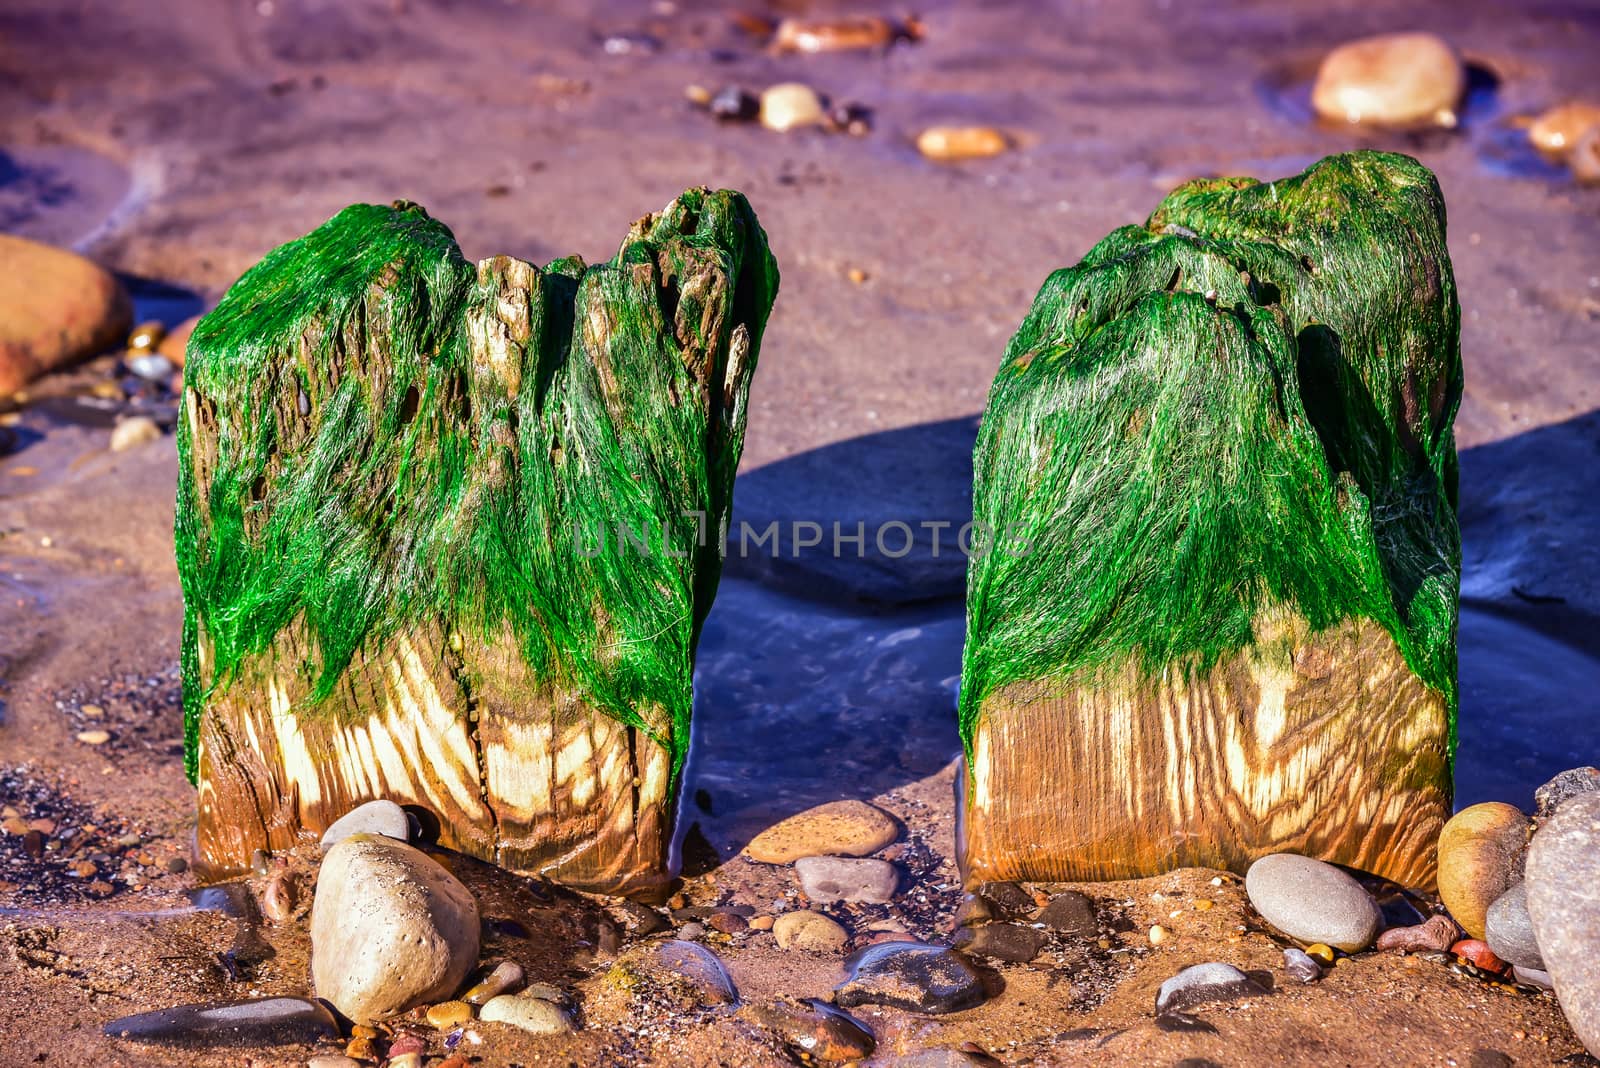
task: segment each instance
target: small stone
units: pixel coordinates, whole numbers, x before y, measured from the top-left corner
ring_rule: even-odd
[[[325,854],[337,843],[355,834],[377,834],[401,841],[408,841],[410,828],[405,811],[395,802],[383,798],[359,805],[336,820],[325,830],[321,839],[321,850]]]
[[[761,100],[753,94],[738,86],[730,85],[723,88],[710,98],[707,107],[712,116],[723,122],[745,122],[755,120],[761,113]]]
[[[311,928],[314,989],[353,1022],[367,1024],[387,1019],[412,1007],[452,996],[478,958],[480,925],[477,905],[470,892],[436,861],[404,843],[381,835],[358,834],[337,843],[324,858],[313,902]]]
[[[1600,126],[1592,127],[1581,136],[1575,145],[1567,161],[1574,178],[1583,184],[1590,185],[1600,183]]]
[[[127,356],[124,362],[133,374],[149,381],[166,381],[172,376],[176,369],[174,364],[164,355],[157,353],[147,353]]]
[[[523,989],[520,996],[540,999],[561,1005],[567,1001],[566,997],[562,990],[553,984],[542,982],[530,984]]]
[[[976,894],[967,894],[963,899],[952,921],[955,928],[979,926],[994,921],[997,917],[995,910],[986,899]]]
[[[1323,974],[1322,966],[1302,950],[1290,947],[1284,950],[1285,971],[1290,977],[1302,983],[1311,983],[1320,979]]]
[[[1468,1056],[1466,1068],[1512,1068],[1515,1060],[1502,1051],[1485,1048],[1476,1048]]]
[[[1450,946],[1461,939],[1461,931],[1451,918],[1442,914],[1433,916],[1420,925],[1392,928],[1383,932],[1377,941],[1376,947],[1379,951],[1404,953],[1447,952]]]
[[[862,1023],[847,1013],[819,999],[780,998],[766,1005],[750,1007],[745,1013],[760,1025],[776,1033],[787,1047],[797,1052],[807,1062],[836,1062],[861,1060],[873,1054],[876,1043],[872,1032]]]
[[[751,859],[766,863],[785,864],[810,856],[867,856],[892,843],[900,833],[896,821],[881,809],[857,800],[844,800],[826,803],[789,817],[763,831],[752,839],[744,851]]]
[[[470,1005],[481,1006],[494,997],[512,990],[523,982],[525,972],[515,961],[500,961],[492,970],[462,995],[462,999]]]
[[[1163,983],[1158,991],[1155,1007],[1157,1016],[1185,1012],[1192,1008],[1205,1003],[1236,1000],[1268,993],[1267,988],[1234,966],[1225,963],[1211,962],[1188,967]]]
[[[94,704],[86,704],[80,707],[81,714],[86,718],[97,719],[104,717],[104,711],[102,707]]]
[[[184,857],[175,855],[167,858],[163,863],[163,867],[168,873],[175,874],[181,874],[188,870],[189,865],[187,860]]]
[[[91,861],[81,861],[71,864],[70,869],[74,876],[81,878],[91,878],[98,874],[98,870],[95,864]]]
[[[1497,957],[1516,966],[1540,970],[1545,968],[1533,930],[1527,903],[1527,888],[1525,883],[1519,883],[1511,888],[1491,905],[1486,916],[1486,932],[1484,940]]]
[[[166,333],[165,327],[161,322],[153,320],[139,323],[128,336],[126,347],[132,352],[146,352],[154,350],[164,338]]]
[[[878,1004],[926,1014],[941,1014],[962,1011],[982,1003],[986,997],[980,976],[965,960],[948,948],[915,942],[897,941],[868,946],[847,958],[845,964],[849,978],[835,990],[834,1003],[846,1008],[867,1004]]]
[[[1306,954],[1314,960],[1325,967],[1332,966],[1336,956],[1334,948],[1322,943],[1312,943],[1305,948]]]
[[[1032,912],[1037,906],[1031,895],[1018,884],[1010,881],[981,882],[976,889],[976,894],[985,900],[1001,915],[1007,918],[1018,918]]]
[[[1298,941],[1323,943],[1354,953],[1371,944],[1382,922],[1381,910],[1370,894],[1353,877],[1325,862],[1294,854],[1281,853],[1263,857],[1253,862],[1246,875],[1246,892],[1253,907],[1269,924]]]
[[[1438,36],[1426,33],[1384,34],[1352,41],[1330,51],[1321,63],[1312,92],[1312,106],[1320,116],[1334,121],[1400,128],[1429,125],[1451,127],[1457,124],[1456,109],[1466,87],[1465,69],[1453,48]]]
[[[8,234],[0,234],[0,395],[14,393],[39,376],[115,346],[126,336],[132,313],[128,297],[116,279],[100,266],[71,252]]]
[[[614,904],[608,911],[612,918],[624,928],[632,938],[641,938],[669,929],[670,923],[659,912],[641,903],[625,899]]]
[[[953,162],[971,159],[990,158],[1004,153],[1010,146],[1006,135],[995,128],[984,126],[935,126],[924,130],[916,140],[917,149],[925,158],[940,162]]]
[[[576,1031],[572,1019],[564,1009],[544,999],[500,995],[489,1000],[480,1011],[480,1020],[486,1023],[502,1023],[536,1034],[561,1034]]]
[[[712,92],[705,87],[697,84],[692,84],[685,87],[684,95],[686,100],[694,106],[703,108],[708,107],[713,97]]]
[[[153,419],[146,416],[133,416],[120,420],[113,429],[110,438],[110,449],[114,452],[125,451],[159,439],[161,435],[160,429]]]
[[[180,368],[184,366],[186,361],[186,350],[189,339],[201,317],[197,315],[186,320],[168,332],[158,346],[158,351]]]
[[[94,746],[102,745],[110,740],[110,735],[107,731],[99,729],[93,729],[76,733],[76,739],[83,744]]]
[[[472,1006],[461,1000],[453,1000],[432,1005],[426,1012],[426,1021],[438,1030],[447,1031],[463,1025],[472,1019]]]
[[[730,935],[741,933],[747,929],[749,925],[743,917],[732,911],[718,911],[707,918],[706,925],[717,932]]]
[[[1038,920],[1050,929],[1071,937],[1092,938],[1098,934],[1097,910],[1092,899],[1085,894],[1075,891],[1066,891],[1051,898],[1039,915]]]
[[[190,1047],[235,1047],[308,1043],[339,1036],[338,1025],[326,1006],[312,999],[289,997],[272,997],[183,1005],[124,1017],[104,1024],[104,1035],[139,1042]]]
[[[843,948],[848,941],[848,934],[842,926],[827,916],[811,910],[799,910],[779,916],[773,926],[773,933],[779,947],[783,949],[795,949],[812,952],[833,952]]]
[[[824,856],[809,856],[795,860],[794,868],[802,889],[812,901],[824,902],[841,901],[871,903],[886,903],[892,900],[899,883],[899,870],[892,864],[883,860]]]
[[[1557,106],[1542,113],[1528,129],[1529,140],[1539,150],[1560,157],[1566,156],[1589,129],[1600,125],[1600,104],[1583,101],[1572,101]],[[1585,772],[1591,784],[1581,788],[1590,790],[1600,788],[1600,772],[1593,768],[1582,768],[1562,773],[1535,793],[1536,801],[1541,793],[1567,776]],[[1538,805],[1541,818],[1548,816],[1545,803],[1541,800]],[[1558,799],[1548,806],[1551,812],[1558,803]]]
[[[954,945],[966,953],[1015,963],[1025,963],[1036,958],[1047,940],[1045,933],[1036,929],[1007,923],[990,923],[982,926],[963,928],[957,933]]]
[[[1475,939],[1464,939],[1452,945],[1450,952],[1476,966],[1486,971],[1498,973],[1507,969],[1507,963],[1497,956],[1485,942]]]
[[[1473,938],[1483,938],[1488,907],[1521,878],[1531,825],[1527,816],[1513,806],[1496,801],[1471,806],[1455,814],[1441,830],[1438,851],[1438,889],[1440,898],[1453,919]]]
[[[820,99],[815,91],[802,83],[781,83],[770,87],[762,93],[760,101],[760,118],[763,125],[772,130],[783,132],[802,127],[821,124],[826,116]]]
[[[763,914],[754,917],[749,921],[749,925],[752,930],[761,931],[765,931],[772,930],[775,926],[775,917]]]
[[[261,910],[266,919],[275,924],[285,923],[293,917],[298,900],[297,885],[292,873],[285,870],[276,873],[270,878],[262,896]]]
[[[18,817],[14,816],[4,820],[0,826],[8,835],[19,836],[26,835],[31,829],[28,822]]]
[[[1548,990],[1554,990],[1554,985],[1549,973],[1543,970],[1527,968],[1513,965],[1513,975],[1518,982]]]
[[[361,1062],[347,1055],[330,1053],[312,1056],[307,1062],[306,1068],[360,1068]]]
[[[855,15],[829,18],[785,18],[778,25],[771,44],[773,51],[780,53],[811,53],[884,48],[894,42],[900,34],[899,28],[881,16]]]
[[[1148,940],[1152,946],[1158,946],[1169,940],[1170,936],[1168,931],[1160,925],[1154,925],[1149,929],[1148,936]]]
[[[704,937],[706,930],[704,925],[697,921],[683,924],[677,931],[678,938],[688,941],[697,941]]]

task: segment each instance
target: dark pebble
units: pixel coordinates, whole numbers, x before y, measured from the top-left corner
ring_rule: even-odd
[[[1512,1057],[1499,1050],[1484,1048],[1472,1050],[1467,1063],[1468,1068],[1510,1068],[1515,1063]]]
[[[965,896],[953,919],[953,926],[957,928],[978,926],[993,921],[996,917],[994,909],[984,898],[970,894]]]
[[[1000,913],[1009,917],[1014,917],[1031,914],[1037,906],[1032,896],[1018,884],[1014,882],[990,882],[981,884],[977,888],[976,893],[985,899]]]
[[[834,1001],[845,1008],[866,1004],[877,1004],[928,1014],[951,1013],[974,1007],[987,999],[979,974],[967,962],[949,948],[913,942],[889,942],[866,947],[845,960],[848,980],[836,988]]]
[[[124,1017],[105,1024],[103,1031],[107,1036],[141,1042],[197,1047],[231,1047],[265,1045],[306,1044],[339,1036],[339,1028],[330,1010],[322,1002],[303,998],[275,997],[185,1005]]]
[[[1292,978],[1302,983],[1311,983],[1320,979],[1324,973],[1321,965],[1302,950],[1293,947],[1284,950],[1285,971]]]
[[[1198,1005],[1220,1001],[1228,1001],[1265,994],[1270,991],[1265,984],[1230,964],[1211,962],[1188,967],[1163,983],[1158,992],[1155,1007],[1157,1016],[1184,1012]]]
[[[633,937],[644,937],[665,930],[670,926],[666,918],[654,909],[635,901],[623,900],[610,909],[612,917]]]
[[[1042,931],[1006,923],[992,923],[974,927],[962,928],[956,935],[954,945],[967,953],[1015,963],[1023,963],[1033,960],[1043,948],[1047,936]]]
[[[1097,912],[1093,900],[1086,895],[1076,891],[1068,891],[1053,897],[1038,916],[1038,920],[1050,929],[1072,937],[1092,938],[1098,934]]]
[[[819,999],[798,1000],[783,998],[763,1006],[752,1007],[748,1012],[756,1021],[779,1035],[786,1045],[803,1058],[830,1062],[855,1061],[871,1056],[876,1046],[875,1038],[869,1028],[849,1014]]]
[[[710,113],[720,121],[735,122],[752,121],[759,115],[760,107],[759,97],[737,86],[727,86],[713,96],[708,106]]]

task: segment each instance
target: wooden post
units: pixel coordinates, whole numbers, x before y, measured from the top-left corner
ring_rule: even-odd
[[[199,857],[218,876],[245,868],[254,850],[291,847],[363,801],[382,796],[434,812],[445,844],[479,857],[599,892],[651,894],[666,884],[676,785],[688,744],[694,645],[716,589],[752,371],[778,279],[763,232],[741,194],[692,190],[635,224],[614,260],[592,268],[573,257],[541,268],[504,256],[466,264],[448,230],[415,205],[355,206],[254,266],[197,327],[189,345],[176,546],[187,606],[183,647],[189,767],[199,789]]]
[[[960,718],[968,758],[962,851],[967,879],[1112,880],[1197,864],[1243,870],[1256,856],[1288,849],[1422,886],[1432,884],[1436,834],[1450,810],[1459,571],[1452,422],[1462,392],[1458,307],[1444,236],[1444,202],[1432,174],[1412,159],[1378,152],[1326,158],[1299,177],[1264,184],[1247,178],[1190,182],[1169,196],[1144,226],[1114,231],[1078,265],[1050,276],[1009,348],[992,388],[975,455],[975,524],[989,539],[971,565]]]

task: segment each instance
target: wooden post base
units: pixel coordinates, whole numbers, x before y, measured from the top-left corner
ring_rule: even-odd
[[[1021,683],[1000,689],[984,704],[974,736],[960,850],[967,883],[1002,880],[1067,881],[1125,879],[1193,865],[1244,871],[1253,860],[1270,852],[1298,852],[1423,888],[1434,885],[1437,835],[1450,812],[1448,756],[1451,729],[1444,699],[1414,676],[1386,630],[1358,618],[1316,635],[1298,617],[1281,617],[1258,626],[1259,642],[1195,679],[1142,681],[1130,670],[1117,680],[1087,687]]]

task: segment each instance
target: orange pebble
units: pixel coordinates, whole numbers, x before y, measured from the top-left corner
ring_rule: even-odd
[[[1464,939],[1451,945],[1451,952],[1478,967],[1487,971],[1498,973],[1505,970],[1507,966],[1505,962],[1495,955],[1485,942],[1474,939]]]

